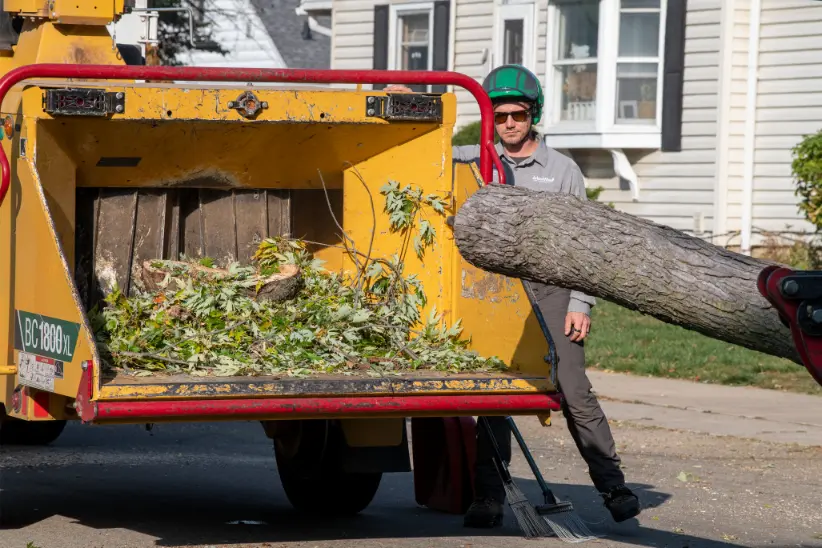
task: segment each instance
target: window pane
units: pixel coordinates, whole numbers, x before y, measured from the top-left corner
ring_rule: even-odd
[[[624,57],[659,57],[659,13],[629,13],[620,14],[619,45],[618,55]]]
[[[399,51],[397,67],[401,70],[429,70],[429,39],[430,35],[429,22],[429,12],[405,14],[399,16],[399,36],[398,45]],[[427,91],[427,86],[423,85],[408,86],[415,91]]]
[[[660,9],[660,0],[621,0],[621,9],[651,8]]]
[[[599,13],[599,0],[577,0],[572,2],[564,2],[558,5],[558,59],[574,59],[595,58],[597,54]]]
[[[523,60],[524,23],[521,18],[514,20],[505,20],[504,27],[504,64],[522,64]]]
[[[652,124],[656,123],[657,99],[657,80],[658,63],[618,63],[617,68],[616,111],[616,122],[626,124]]]
[[[594,121],[596,116],[597,64],[586,64],[584,65],[568,65],[556,67],[561,81],[561,121]]]

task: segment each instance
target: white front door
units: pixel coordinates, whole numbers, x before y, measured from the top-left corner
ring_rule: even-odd
[[[495,36],[494,67],[511,63],[520,64],[534,71],[536,70],[535,47],[535,35],[536,13],[534,2],[517,2],[498,5]]]

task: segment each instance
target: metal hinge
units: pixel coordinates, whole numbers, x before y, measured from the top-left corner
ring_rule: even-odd
[[[117,113],[123,113],[125,109],[125,92],[108,92],[103,89],[95,89],[81,88],[79,89],[48,89],[44,91],[43,100],[43,108],[45,112],[53,116],[96,116],[101,117]]]
[[[366,114],[370,117],[376,117],[388,120],[403,121],[442,121],[442,99],[438,96],[419,94],[393,94],[386,96],[367,96],[366,101]]]

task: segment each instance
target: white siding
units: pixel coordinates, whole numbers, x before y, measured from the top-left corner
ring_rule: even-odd
[[[373,46],[374,6],[378,4],[376,0],[334,0],[332,14],[332,38],[331,69],[373,69]]]
[[[225,56],[221,54],[195,50],[184,53],[178,57],[179,61],[186,65],[205,67],[231,66],[253,68],[286,68],[285,63],[254,8],[249,0],[210,0],[206,5],[206,15],[213,23],[213,38],[228,52]]]
[[[822,26],[822,2],[789,0],[762,0],[757,96],[753,207],[753,245],[758,242],[757,231],[813,231],[812,225],[806,222],[797,209],[798,198],[793,195],[795,187],[791,173],[791,150],[804,136],[822,130],[822,47],[819,43],[819,30]],[[741,208],[729,207],[729,217],[741,215]],[[742,163],[736,171],[741,175]]]
[[[605,190],[600,196],[599,201],[615,203],[616,209],[691,233],[695,228],[695,216],[702,216],[702,229],[706,232],[712,231],[717,132],[717,98],[719,75],[720,24],[721,0],[690,0],[687,8],[682,136],[682,152],[666,152],[654,151],[643,153],[625,151],[639,178],[640,193],[638,202],[632,202],[630,191],[614,176],[610,155],[606,152],[572,153],[586,172],[588,187],[604,186]]]
[[[494,14],[494,0],[455,0],[451,7],[456,9],[456,20],[454,70],[467,75],[481,81],[487,73],[490,66],[490,58],[493,52]],[[455,90],[458,102],[456,128],[479,119],[479,112],[477,103],[471,94],[461,89]],[[483,64],[483,58],[486,54],[488,60]]]

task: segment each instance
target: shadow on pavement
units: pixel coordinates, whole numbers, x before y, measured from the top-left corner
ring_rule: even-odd
[[[119,529],[137,532],[157,539],[156,546],[338,540],[343,539],[467,537],[517,537],[520,533],[508,508],[504,527],[490,531],[462,528],[462,516],[448,515],[416,506],[411,473],[385,475],[374,503],[356,518],[336,519],[318,515],[304,516],[293,511],[282,491],[269,443],[254,424],[165,426],[154,438],[134,427],[72,428],[51,447],[38,449],[20,448],[3,451],[2,458],[16,461],[0,475],[0,523],[5,530],[32,527],[53,516],[63,516],[85,527],[102,530]],[[595,533],[607,539],[645,546],[725,548],[733,544],[643,527],[636,520],[614,525],[593,487],[581,485],[555,484],[557,496],[572,501],[579,515]],[[641,496],[644,508],[653,508],[671,497],[648,485],[630,484]],[[533,479],[515,478],[534,504],[542,500],[537,484]],[[331,505],[346,493],[316,493]]]

